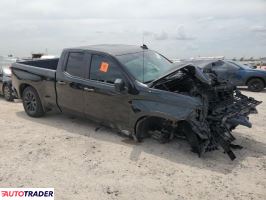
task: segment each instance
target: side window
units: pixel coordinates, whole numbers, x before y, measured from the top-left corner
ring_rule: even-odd
[[[119,68],[112,60],[105,56],[97,55],[93,55],[92,58],[90,73],[90,79],[113,84],[115,80],[115,79],[120,78],[122,79],[122,74],[120,69]]]
[[[85,78],[86,74],[89,64],[89,62],[86,62],[86,54],[83,52],[70,52],[68,58],[66,66],[65,71],[71,75],[79,77]]]

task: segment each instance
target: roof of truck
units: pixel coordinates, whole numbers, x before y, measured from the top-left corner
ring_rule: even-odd
[[[139,52],[143,51],[143,48],[141,46],[133,45],[115,44],[103,44],[99,45],[91,45],[74,48],[72,49],[84,49],[88,50],[97,51],[109,54],[115,56],[126,54]]]

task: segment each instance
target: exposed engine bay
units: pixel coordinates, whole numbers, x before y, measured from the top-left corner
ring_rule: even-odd
[[[251,128],[251,124],[249,121],[249,114],[257,113],[256,106],[260,104],[261,102],[244,95],[235,87],[226,82],[219,82],[215,73],[214,72],[204,73],[198,68],[192,65],[187,65],[153,83],[150,87],[190,96],[200,98],[203,103],[202,108],[196,111],[190,118],[180,122],[173,122],[165,121],[158,132],[157,128],[150,135],[160,141],[165,142],[170,140],[175,137],[182,137],[186,138],[191,146],[193,152],[198,153],[199,156],[206,152],[218,149],[220,146],[227,153],[231,160],[237,158],[231,149],[241,149],[242,147],[232,143],[235,139],[231,132],[239,125],[242,125]]]

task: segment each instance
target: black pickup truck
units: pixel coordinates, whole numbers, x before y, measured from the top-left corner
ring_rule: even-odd
[[[108,126],[132,137],[137,141],[141,141],[147,137],[152,137],[163,143],[179,137],[186,138],[191,146],[192,150],[200,155],[204,152],[217,149],[220,145],[232,160],[236,157],[231,149],[237,145],[232,144],[234,138],[231,132],[237,125],[251,126],[247,116],[252,113],[256,113],[256,107],[260,102],[242,95],[235,87],[218,81],[214,74],[203,73],[198,67],[192,65],[176,66],[160,54],[147,48],[147,46],[115,45],[93,45],[85,47],[65,49],[59,59],[19,62],[12,65],[12,82],[18,96],[22,98],[25,111],[30,117],[41,117],[48,111],[56,109],[61,112],[76,114],[96,121],[103,125]]]

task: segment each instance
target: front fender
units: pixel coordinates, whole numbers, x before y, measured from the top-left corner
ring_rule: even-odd
[[[185,120],[191,117],[199,107],[200,104],[196,103],[198,101],[184,102],[181,104],[172,104],[148,100],[133,100],[132,103],[132,109],[134,114],[135,115],[131,117],[131,127],[134,127],[138,120],[144,117],[151,116],[156,117],[160,117],[166,119],[168,119],[174,121],[180,121]]]

